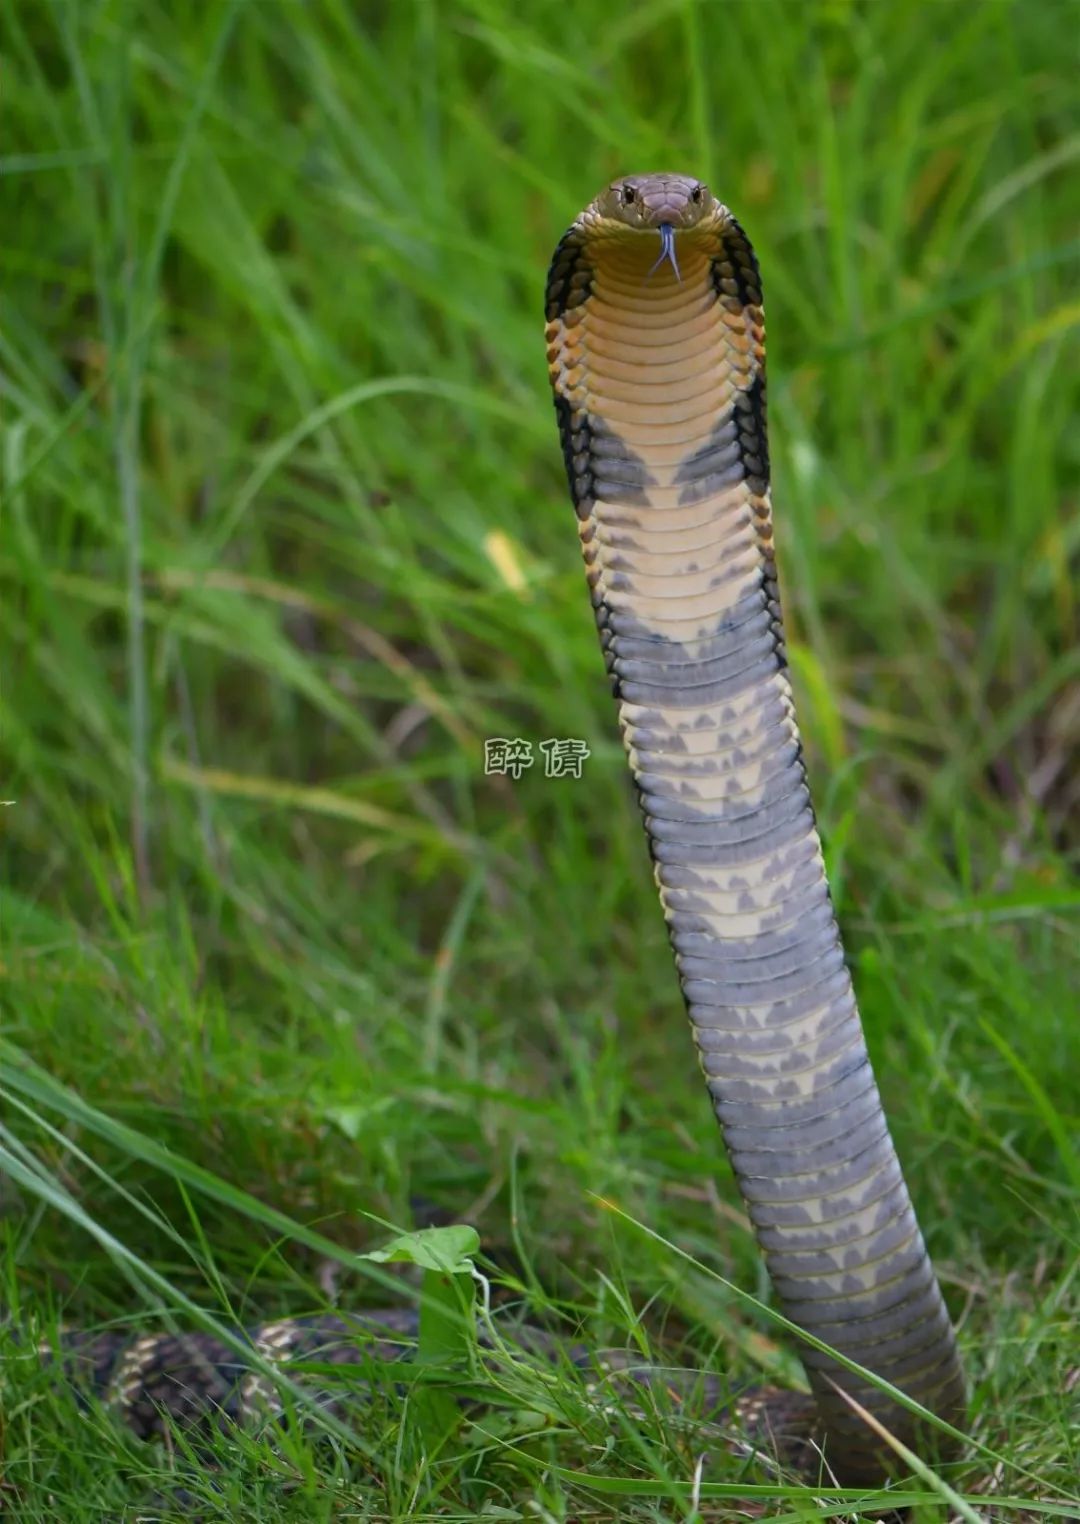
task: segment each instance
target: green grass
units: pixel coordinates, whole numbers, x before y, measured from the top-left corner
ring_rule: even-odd
[[[1021,3],[715,3],[498,0],[11,3],[3,8],[0,642],[3,866],[0,1232],[4,1376],[0,1504],[21,1520],[133,1518],[158,1495],[222,1519],[679,1519],[820,1513],[820,1498],[714,1449],[702,1475],[752,1503],[690,1498],[701,1441],[682,1443],[669,1421],[597,1414],[572,1370],[503,1369],[493,1403],[431,1451],[410,1401],[385,1394],[357,1438],[222,1441],[219,1468],[135,1442],[102,1410],[81,1416],[26,1352],[50,1323],[263,1318],[324,1305],[333,1254],[342,1306],[406,1300],[415,1290],[355,1260],[423,1197],[516,1254],[509,1295],[597,1345],[640,1342],[739,1380],[798,1373],[779,1333],[724,1282],[769,1297],[696,1070],[591,621],[547,390],[540,301],[549,250],[578,209],[616,172],[672,166],[703,174],[746,224],[762,259],[768,311],[776,521],[802,724],[839,910],[886,1107],[963,1343],[980,1451],[944,1474],[959,1492],[1075,1502],[1080,1471],[1080,961],[1077,954],[1080,691],[1076,5]],[[583,737],[593,750],[581,781],[484,778],[484,737]]]

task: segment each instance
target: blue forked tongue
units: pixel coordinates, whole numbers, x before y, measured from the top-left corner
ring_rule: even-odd
[[[675,228],[669,223],[661,223],[659,229],[661,240],[661,253],[649,271],[646,278],[650,277],[665,261],[670,261],[677,279],[681,281],[681,277],[675,253]]]

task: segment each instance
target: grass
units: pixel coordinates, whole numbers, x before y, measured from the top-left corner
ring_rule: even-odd
[[[976,1452],[942,1476],[983,1515],[1080,1504],[1080,1208],[1078,467],[1075,8],[1066,4],[771,3],[493,1],[13,4],[0,17],[5,83],[0,443],[3,832],[0,1250],[5,1385],[0,1503],[22,1521],[137,1518],[176,1511],[239,1519],[684,1519],[861,1511],[712,1450],[694,1502],[695,1447],[663,1416],[598,1415],[575,1372],[524,1361],[502,1370],[490,1405],[432,1447],[407,1398],[388,1389],[356,1437],[223,1439],[213,1473],[193,1456],[138,1444],[102,1410],[81,1415],[26,1354],[50,1324],[246,1319],[417,1295],[354,1255],[411,1222],[417,1196],[515,1253],[504,1294],[596,1345],[644,1342],[685,1363],[798,1380],[798,1366],[769,1317],[727,1287],[769,1295],[696,1072],[588,609],[546,383],[539,311],[546,258],[571,216],[616,172],[672,165],[704,174],[750,229],[766,276],[778,537],[803,729],[839,909],[882,1092],[972,1374]],[[483,776],[484,738],[578,736],[592,748],[581,781]],[[959,1505],[916,1478],[917,1518],[946,1518]]]

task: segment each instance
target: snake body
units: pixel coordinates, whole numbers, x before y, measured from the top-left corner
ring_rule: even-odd
[[[712,1102],[780,1302],[791,1321],[949,1420],[963,1417],[964,1386],[951,1327],[898,1164],[869,1064],[815,828],[788,678],[772,533],[765,399],[765,340],[759,267],[743,228],[700,182],[673,174],[618,180],[585,209],[558,244],[547,282],[547,353],[565,460],[600,635],[685,1000]],[[82,1388],[111,1401],[144,1438],[210,1414],[238,1422],[273,1399],[273,1387],[233,1348],[205,1334],[126,1336],[65,1334],[60,1359]],[[814,1433],[832,1473],[845,1483],[880,1482],[889,1454],[844,1397],[847,1392],[904,1441],[922,1437],[906,1408],[814,1346],[801,1350],[816,1401],[762,1391],[735,1404],[735,1416],[795,1448]],[[390,1359],[417,1330],[414,1310],[350,1319],[328,1316],[263,1324],[244,1336],[262,1359],[360,1365],[370,1353]],[[698,1405],[718,1412],[719,1384],[706,1375]]]
[[[585,209],[558,244],[547,284],[547,355],[567,470],[597,623],[689,1017],[714,1109],[779,1300],[790,1320],[951,1421],[962,1415],[965,1390],[949,1318],[912,1209],[872,1074],[826,878],[789,684],[773,539],[766,412],[764,319],[758,262],[742,226],[699,180],[655,173],[618,180]],[[862,1482],[882,1475],[882,1444],[845,1399],[846,1391],[903,1440],[917,1437],[907,1409],[818,1349],[801,1348],[827,1440],[827,1460],[841,1479]]]

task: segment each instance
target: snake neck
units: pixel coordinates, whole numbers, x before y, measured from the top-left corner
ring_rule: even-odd
[[[748,1210],[785,1312],[798,1325],[937,1410],[955,1417],[964,1394],[949,1321],[911,1206],[875,1087],[825,875],[787,673],[772,532],[765,394],[765,333],[758,265],[742,227],[726,213],[677,242],[678,267],[654,268],[655,240],[639,235],[601,238],[577,223],[557,249],[548,283],[548,356],[567,469],[595,613],[683,992],[708,1088]],[[836,1389],[839,1385],[904,1437],[914,1435],[908,1412],[830,1357],[808,1346],[802,1352],[829,1437],[828,1460],[846,1481],[881,1477],[881,1445]]]

